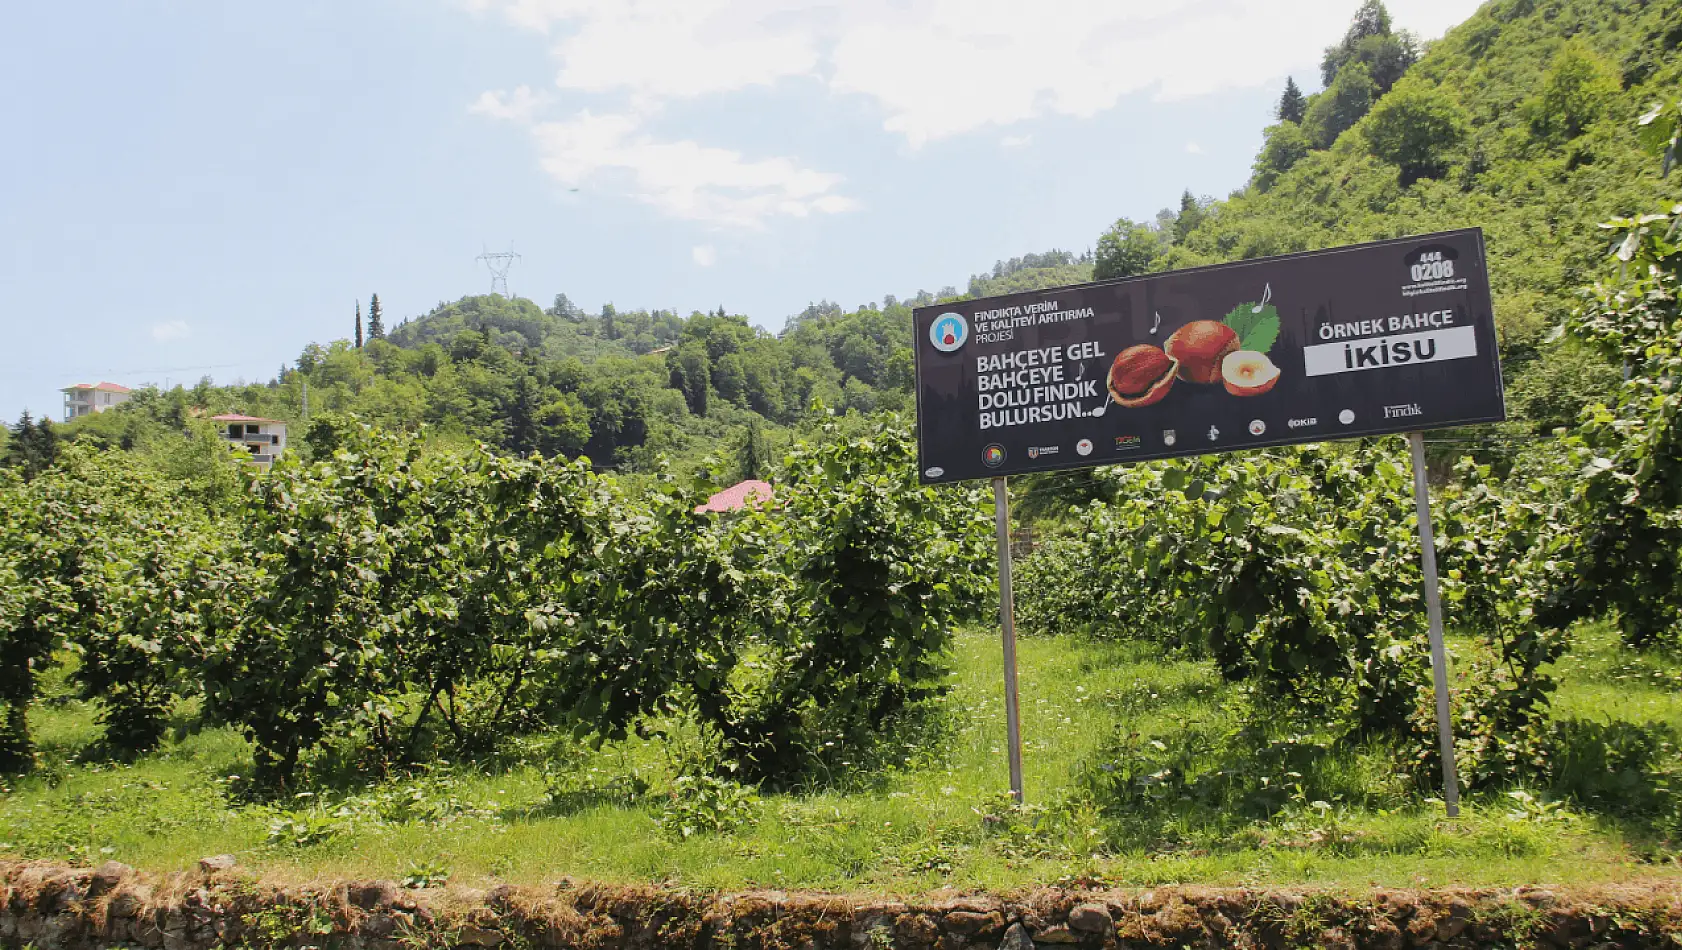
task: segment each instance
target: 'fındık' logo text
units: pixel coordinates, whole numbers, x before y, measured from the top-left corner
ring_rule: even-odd
[[[970,332],[968,322],[963,315],[951,311],[940,315],[930,327],[930,341],[939,352],[948,353],[956,351],[966,342]]]

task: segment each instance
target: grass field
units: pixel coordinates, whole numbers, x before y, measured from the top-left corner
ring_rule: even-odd
[[[281,880],[330,875],[533,883],[566,875],[609,882],[662,882],[714,889],[766,886],[914,893],[947,886],[1007,888],[1081,877],[1123,886],[1179,883],[1388,885],[1561,884],[1682,876],[1670,848],[1645,826],[1579,805],[1553,805],[1547,789],[1532,789],[1529,803],[1501,791],[1470,797],[1460,820],[1446,820],[1427,790],[1395,771],[1394,756],[1382,749],[1336,748],[1314,755],[1309,777],[1287,770],[1263,785],[1284,803],[1271,817],[1247,818],[1219,802],[1166,797],[1135,813],[1095,807],[1080,782],[1128,747],[1207,771],[1207,750],[1189,739],[1232,731],[1240,696],[1204,663],[1164,658],[1153,646],[1028,639],[1020,647],[1028,809],[1013,811],[1003,801],[1007,784],[999,652],[992,632],[968,630],[958,638],[953,688],[923,741],[906,744],[895,766],[825,789],[712,802],[736,830],[683,837],[663,818],[685,744],[634,740],[593,752],[535,739],[489,763],[450,766],[373,785],[339,787],[275,803],[249,804],[235,794],[251,764],[247,743],[228,728],[172,736],[161,750],[130,765],[85,760],[97,733],[90,706],[60,696],[34,714],[45,765],[37,774],[13,780],[0,797],[0,855],[96,862],[111,859],[158,870],[186,869],[205,855],[229,853]],[[1560,665],[1559,715],[1604,723],[1631,722],[1682,728],[1682,663],[1629,654],[1606,627],[1589,627]],[[1608,794],[1592,774],[1581,780]]]

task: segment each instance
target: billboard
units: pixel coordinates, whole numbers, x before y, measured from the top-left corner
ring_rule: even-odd
[[[1504,420],[1505,411],[1482,232],[1470,229],[1264,259],[919,308],[913,313],[920,476],[933,483],[1338,439]]]

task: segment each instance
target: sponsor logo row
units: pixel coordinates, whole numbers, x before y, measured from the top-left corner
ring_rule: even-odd
[[[998,468],[1008,460],[1008,452],[1002,444],[994,443],[983,448],[982,463],[989,468]],[[1385,420],[1424,415],[1418,403],[1386,405],[1382,410]],[[1135,434],[1114,436],[1114,449],[1117,453],[1138,450],[1144,446],[1144,438]],[[1036,460],[1060,454],[1063,448],[1058,445],[1030,446],[1026,451],[1028,458]],[[1289,430],[1294,431],[1320,425],[1318,417],[1289,418],[1284,425]],[[1260,418],[1251,420],[1246,428],[1252,437],[1261,437],[1268,432],[1268,424]],[[1075,442],[1074,451],[1078,456],[1087,457],[1094,451],[1095,445],[1091,439],[1083,438]],[[1176,429],[1166,429],[1160,433],[1161,444],[1166,447],[1174,447],[1182,436]],[[1356,413],[1349,409],[1339,411],[1336,421],[1347,427],[1356,421]],[[1219,441],[1223,432],[1212,424],[1203,435],[1210,442]],[[944,474],[944,469],[931,468],[924,474],[935,479]]]

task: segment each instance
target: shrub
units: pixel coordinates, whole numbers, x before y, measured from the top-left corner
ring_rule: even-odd
[[[778,505],[744,516],[732,541],[743,576],[754,578],[760,625],[751,659],[733,671],[734,684],[708,681],[709,689],[695,691],[702,718],[718,735],[724,755],[749,779],[782,781],[851,763],[896,721],[941,690],[952,627],[992,594],[991,520],[975,488],[934,488],[917,483],[914,445],[906,428],[892,423],[844,440],[828,429],[823,443],[797,445],[779,474]]]
[[[1521,111],[1537,139],[1558,144],[1576,137],[1602,116],[1621,91],[1619,80],[1612,65],[1579,42],[1567,41],[1556,52],[1542,80],[1542,86],[1536,96],[1523,104]]]
[[[1360,62],[1350,62],[1339,70],[1334,81],[1321,93],[1313,97],[1302,125],[1312,144],[1318,148],[1330,148],[1341,134],[1355,125],[1370,109],[1379,92],[1366,65]]]
[[[1131,277],[1149,272],[1164,250],[1163,240],[1150,226],[1121,218],[1099,238],[1095,251],[1094,279],[1102,280]]]
[[[284,779],[292,774],[302,753],[318,744],[332,728],[391,691],[402,675],[393,660],[399,655],[393,609],[394,589],[387,581],[401,543],[399,510],[405,498],[418,490],[413,451],[382,440],[335,452],[330,459],[305,465],[284,461],[253,484],[253,495],[244,512],[245,549],[252,565],[251,584],[236,621],[207,650],[204,672],[207,701],[212,714],[239,725],[255,744],[256,770],[266,780]]]
[[[1625,641],[1636,646],[1651,646],[1671,636],[1682,615],[1682,429],[1682,393],[1674,384],[1682,370],[1682,252],[1674,215],[1682,215],[1682,205],[1672,213],[1617,220],[1603,226],[1621,236],[1615,249],[1616,271],[1587,292],[1585,304],[1566,322],[1565,331],[1603,357],[1625,367],[1626,377],[1611,405],[1595,405],[1585,412],[1581,429],[1581,469],[1574,480],[1573,519],[1578,529],[1567,554],[1573,569],[1562,574],[1558,587],[1539,606],[1541,622],[1555,627],[1608,610],[1616,610]]]
[[[56,648],[69,647],[82,657],[73,677],[90,696],[105,700],[100,716],[109,746],[118,751],[141,751],[157,741],[164,712],[173,700],[179,668],[173,664],[183,643],[172,624],[195,610],[197,592],[178,587],[174,579],[158,584],[178,537],[195,531],[203,519],[171,489],[158,483],[126,455],[73,445],[60,452],[57,462],[25,482],[11,474],[0,474],[0,655],[0,701],[5,717],[0,733],[0,769],[16,770],[31,764],[26,711],[34,699],[36,679]]]
[[[1255,161],[1253,168],[1253,183],[1258,190],[1266,192],[1283,175],[1309,154],[1313,145],[1308,135],[1298,123],[1284,122],[1264,129],[1264,144]]]
[[[1441,90],[1411,80],[1400,85],[1377,103],[1363,126],[1370,150],[1375,156],[1400,168],[1403,185],[1422,178],[1438,176],[1446,169],[1450,152],[1459,144],[1465,133],[1466,117],[1455,101]]]
[[[760,804],[757,795],[749,788],[732,781],[708,775],[681,775],[675,779],[673,789],[663,807],[658,821],[668,836],[681,840],[700,835],[715,834],[729,834],[757,820]]]
[[[1118,470],[1115,505],[1094,504],[1073,513],[1081,528],[1071,539],[1048,545],[1025,563],[1021,608],[1033,627],[1144,639],[1207,651],[1225,678],[1253,682],[1262,697],[1306,707],[1363,729],[1398,730],[1407,720],[1415,685],[1423,679],[1419,572],[1410,514],[1406,461],[1393,447],[1363,456],[1316,446]]]

